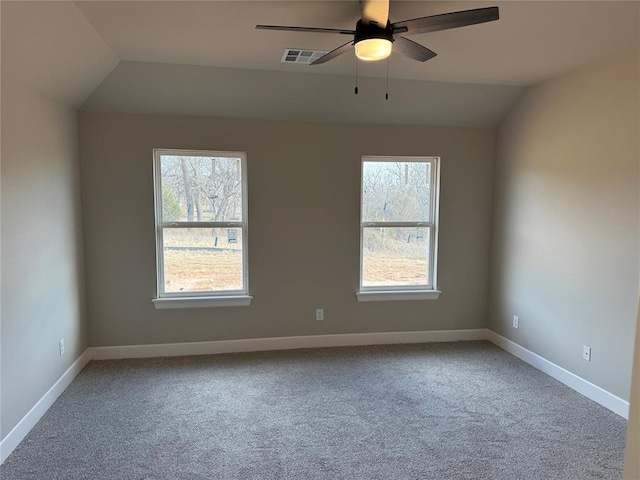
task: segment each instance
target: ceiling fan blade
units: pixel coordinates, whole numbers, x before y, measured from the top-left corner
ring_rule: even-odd
[[[333,50],[329,52],[323,56],[315,60],[314,62],[310,63],[310,65],[316,65],[325,63],[330,60],[350,50],[353,46],[353,42],[350,41]]]
[[[397,22],[391,25],[394,34],[399,33],[416,34],[450,29],[498,20],[499,18],[499,7],[490,7],[461,11],[430,16]]]
[[[431,50],[415,42],[404,37],[401,36],[394,39],[393,51],[401,54],[407,57],[420,62],[424,62],[438,55]]]
[[[362,8],[362,22],[364,25],[375,24],[382,28],[386,28],[388,22],[389,12],[389,0],[360,0]]]
[[[326,28],[304,27],[289,26],[267,25],[256,25],[255,29],[258,29],[284,31],[310,32],[317,33],[331,33],[351,35],[355,34],[355,30],[337,29]]]

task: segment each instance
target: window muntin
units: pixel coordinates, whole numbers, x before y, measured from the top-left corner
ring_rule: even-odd
[[[241,152],[223,152],[155,149],[154,154],[158,291],[158,298],[177,297],[202,297],[248,295],[247,254],[247,220],[246,155]]]
[[[361,262],[360,291],[379,291],[436,290],[436,285],[438,196],[439,184],[439,159],[435,157],[379,157],[365,156],[362,160],[361,211]]]

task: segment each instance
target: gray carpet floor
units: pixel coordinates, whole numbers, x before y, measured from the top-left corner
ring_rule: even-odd
[[[100,479],[301,479],[492,479],[621,479],[627,421],[487,342],[451,343],[315,349],[223,355],[90,362],[0,469],[2,480]]]

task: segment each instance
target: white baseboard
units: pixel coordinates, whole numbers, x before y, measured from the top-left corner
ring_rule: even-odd
[[[0,464],[2,464],[11,453],[26,436],[85,366],[91,359],[91,352],[88,348],[64,373],[55,383],[31,409],[0,443]]]
[[[200,342],[102,347],[91,347],[91,357],[96,360],[197,355],[308,348],[409,343],[422,343],[482,340],[486,339],[487,329],[469,329],[467,330],[455,330],[399,332],[362,333],[348,334],[318,335],[264,338]]]
[[[559,381],[581,394],[605,407],[624,418],[628,420],[629,414],[629,403],[613,394],[542,357],[512,341],[488,329],[486,339],[506,351]]]

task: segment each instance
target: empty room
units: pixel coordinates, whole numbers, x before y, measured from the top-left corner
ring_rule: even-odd
[[[533,480],[640,479],[640,340],[637,326],[640,270],[640,3],[635,1],[1,1],[1,201],[0,476],[3,480],[264,479],[338,480],[439,479]]]

